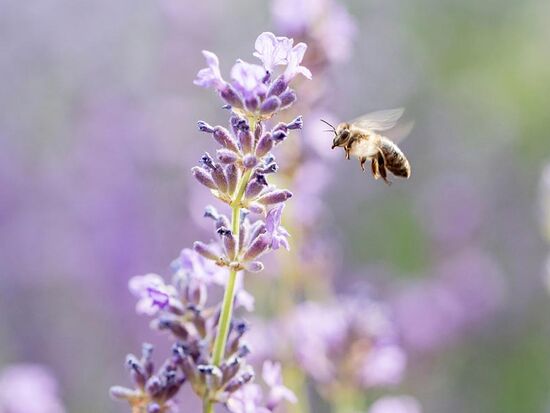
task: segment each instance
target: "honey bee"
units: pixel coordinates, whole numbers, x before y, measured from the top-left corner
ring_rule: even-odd
[[[388,170],[396,176],[409,178],[411,174],[411,168],[408,160],[398,146],[388,138],[379,133],[393,128],[405,111],[401,108],[371,112],[353,121],[340,123],[336,128],[326,121],[320,120],[330,126],[335,135],[332,148],[340,147],[344,149],[346,159],[350,159],[350,155],[356,156],[360,162],[361,169],[365,172],[365,163],[370,159],[372,173],[375,179],[381,178],[388,184],[392,184],[387,175]]]

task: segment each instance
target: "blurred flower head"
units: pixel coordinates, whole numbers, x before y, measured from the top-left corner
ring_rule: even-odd
[[[45,368],[39,365],[29,364],[14,364],[0,371],[0,412],[5,413],[65,413],[65,410],[59,398],[57,382],[49,371]]]
[[[497,266],[489,257],[477,250],[468,250],[451,258],[439,266],[433,279],[425,282],[421,282],[405,291],[397,297],[395,304],[396,320],[405,344],[416,350],[425,351],[434,350],[459,338],[466,332],[480,324],[492,315],[501,302],[503,291],[502,276]]]
[[[325,60],[339,62],[347,60],[351,53],[351,43],[357,31],[355,22],[344,7],[336,1],[332,0],[274,0],[271,7],[272,13],[277,29],[281,32],[305,41],[314,49],[311,58],[315,64]]]
[[[406,355],[397,343],[395,329],[385,309],[378,303],[368,300],[346,297],[338,297],[338,304],[319,304],[310,302],[300,305],[286,321],[292,346],[299,364],[312,378],[323,384],[339,381],[362,388],[393,386],[401,381],[406,364]]]
[[[368,411],[368,413],[421,413],[422,411],[421,407],[418,401],[412,397],[408,396],[388,396],[379,399],[372,405]]]

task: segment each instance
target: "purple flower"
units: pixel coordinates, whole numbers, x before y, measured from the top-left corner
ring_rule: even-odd
[[[479,251],[469,250],[461,253],[440,265],[435,277],[427,282],[422,282],[399,295],[395,303],[396,318],[404,341],[410,347],[420,351],[432,351],[459,338],[468,330],[478,325],[490,316],[500,304],[503,292],[501,273],[493,261]]]
[[[285,204],[280,204],[268,211],[266,218],[266,233],[271,236],[271,249],[276,250],[283,246],[285,249],[290,250],[290,247],[288,241],[289,233],[280,225],[282,216],[282,212],[284,208]]]
[[[205,258],[192,249],[186,248],[181,251],[179,258],[172,264],[178,276],[188,281],[193,280],[207,286],[211,284],[216,284],[220,285],[224,283],[225,275],[225,270],[217,265],[212,261]]]
[[[176,294],[175,287],[165,284],[161,276],[151,273],[145,275],[132,277],[129,281],[129,290],[139,299],[136,305],[136,312],[140,314],[150,315],[154,315],[159,311],[167,307],[171,299],[175,298]]]
[[[402,379],[406,365],[406,356],[403,350],[399,347],[395,345],[382,345],[380,346],[375,346],[366,356],[360,368],[359,378],[363,386],[367,388],[372,387],[397,385]]]
[[[296,99],[296,95],[294,91],[288,88],[289,82],[298,74],[302,74],[310,79],[312,74],[307,68],[301,65],[307,47],[305,43],[300,43],[292,48],[293,40],[285,37],[277,37],[272,33],[264,32],[256,40],[256,50],[253,54],[262,61],[263,66],[249,63],[239,59],[231,70],[231,84],[227,83],[221,76],[217,55],[207,51],[203,51],[208,67],[200,70],[194,83],[200,86],[209,87],[216,89],[235,114],[245,118],[254,119],[255,123],[272,117],[275,113],[292,105]],[[277,77],[271,76],[271,72],[277,65],[286,65],[283,74]],[[204,131],[211,130],[206,123],[200,123],[199,127]]]
[[[342,312],[334,307],[311,302],[307,302],[297,307],[292,315],[288,317],[286,324],[289,336],[299,364],[304,370],[316,380],[322,382],[327,382],[331,380],[335,372],[334,362],[330,357],[332,349],[341,348],[345,342],[347,326]]]
[[[256,50],[253,55],[261,60],[265,68],[268,72],[272,72],[276,65],[283,65],[287,63],[287,57],[289,52],[292,48],[293,40],[285,37],[278,37],[270,32],[264,32],[258,37],[255,43],[255,48]]]
[[[255,64],[251,64],[241,60],[238,60],[231,70],[231,77],[234,82],[235,89],[241,93],[246,98],[250,98],[256,95],[265,94],[267,89],[263,80],[266,74],[266,70],[261,66]]]
[[[227,402],[227,407],[231,413],[270,413],[270,410],[263,406],[263,396],[261,388],[259,385],[250,383],[243,386],[231,396]]]
[[[307,45],[304,43],[299,43],[290,50],[287,57],[288,63],[284,73],[285,81],[290,82],[297,74],[301,74],[310,80],[312,77],[310,70],[305,67],[300,65],[304,57],[304,55],[307,49]]]
[[[289,335],[298,363],[316,382],[327,383],[344,377],[354,379],[357,387],[366,387],[394,385],[400,381],[405,365],[405,354],[395,343],[395,331],[383,307],[379,304],[368,299],[359,299],[352,297],[340,297],[336,304],[327,304],[307,303],[300,305],[287,321]],[[349,370],[350,362],[356,368],[354,376],[350,377]]]
[[[204,49],[202,52],[206,60],[208,67],[200,70],[197,75],[197,78],[194,82],[196,85],[207,88],[213,87],[215,90],[221,91],[226,87],[226,83],[222,77],[219,66],[219,60],[217,56],[213,53]]]
[[[7,367],[0,372],[0,411],[8,413],[64,413],[65,410],[57,394],[57,385],[56,381],[48,370],[41,366],[32,364],[16,364]]]
[[[394,396],[392,397],[384,397],[377,400],[369,409],[368,413],[421,413],[422,411],[421,407],[417,400],[412,397],[408,396]]]
[[[262,377],[264,381],[270,388],[268,397],[267,406],[269,410],[272,410],[280,404],[284,400],[285,400],[291,403],[296,403],[297,399],[294,393],[283,384],[281,364],[267,360],[264,363],[262,369]]]

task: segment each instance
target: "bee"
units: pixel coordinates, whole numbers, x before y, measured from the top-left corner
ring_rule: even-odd
[[[334,136],[332,148],[341,147],[345,150],[345,157],[349,160],[352,155],[359,159],[361,168],[364,172],[367,160],[371,161],[371,170],[375,179],[382,178],[388,185],[392,183],[388,178],[388,169],[393,175],[409,179],[411,172],[411,168],[409,162],[399,147],[387,137],[379,133],[393,128],[405,111],[401,108],[396,109],[384,110],[369,113],[353,121],[340,123],[336,128],[325,120],[320,120],[330,126]]]

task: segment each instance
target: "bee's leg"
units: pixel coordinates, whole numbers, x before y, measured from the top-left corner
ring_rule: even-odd
[[[373,158],[371,161],[371,168],[372,174],[375,179],[377,179],[380,177],[379,174],[379,166],[376,158]]]
[[[364,166],[367,160],[367,158],[366,157],[362,157],[361,159],[360,157],[360,166],[363,172],[365,171],[365,166]]]
[[[385,161],[384,157],[380,151],[377,157],[379,174],[382,178],[386,183],[386,184],[391,185],[391,181],[387,178],[387,171],[385,165]]]
[[[345,153],[345,157],[348,161],[350,158],[350,148],[346,147],[344,147]]]

